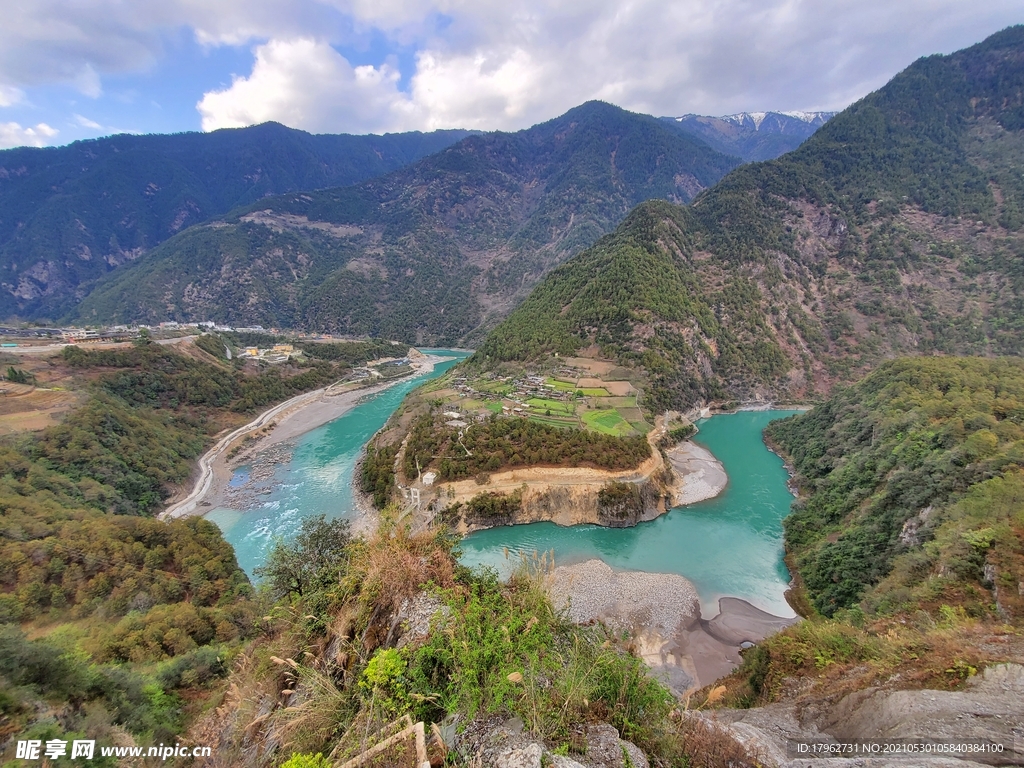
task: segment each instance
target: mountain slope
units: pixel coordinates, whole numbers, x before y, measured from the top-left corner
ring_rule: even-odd
[[[695,136],[720,152],[738,156],[747,161],[762,161],[776,158],[795,149],[837,113],[831,112],[745,112],[721,117],[713,117],[690,114],[679,117],[665,117],[661,119],[679,131]]]
[[[262,201],[211,224],[181,234],[94,291],[77,310],[78,318],[137,320],[206,318],[235,322],[288,325],[335,332],[383,335],[418,342],[455,342],[504,314],[549,268],[586,247],[620,222],[632,206],[652,197],[687,202],[739,162],[668,129],[655,119],[594,101],[525,131],[474,136],[411,166],[350,188],[289,195]]]
[[[1024,350],[1024,181],[1019,172],[1024,150],[1024,27],[1012,27],[961,53],[920,59],[885,86],[832,119],[796,151],[774,161],[740,167],[686,209],[646,202],[612,235],[556,271],[481,345],[475,360],[483,366],[573,352],[595,343],[607,354],[647,372],[653,383],[646,404],[653,409],[681,408],[719,397],[764,398],[813,396],[897,353],[1021,354]]]
[[[770,424],[765,434],[790,458],[804,495],[785,522],[787,550],[798,566],[808,593],[818,611],[828,616],[862,601],[869,612],[911,612],[922,604],[965,604],[973,616],[990,612],[1018,622],[1024,615],[1024,603],[1015,586],[1024,578],[1024,518],[1021,514],[1024,454],[1024,361],[1018,358],[988,359],[943,357],[890,361],[853,387],[843,389],[807,414]]]
[[[98,278],[120,264],[128,262],[190,225],[272,194],[350,184],[397,169],[466,137],[468,131],[444,131],[377,136],[313,135],[272,123],[247,128],[201,133],[141,136],[121,135],[54,148],[22,148],[0,151],[0,317],[62,314],[73,302],[82,282]]]

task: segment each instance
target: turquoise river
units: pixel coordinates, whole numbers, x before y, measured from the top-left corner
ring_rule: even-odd
[[[717,599],[724,595],[740,597],[776,615],[793,616],[783,596],[790,578],[782,560],[782,521],[792,501],[782,460],[766,449],[760,433],[769,421],[791,415],[794,411],[770,410],[714,416],[700,421],[696,441],[708,448],[724,464],[730,483],[717,498],[674,510],[650,522],[628,529],[610,529],[588,525],[565,528],[545,523],[490,529],[466,537],[462,544],[464,563],[471,565],[488,565],[503,571],[523,553],[554,551],[558,565],[597,557],[617,568],[682,574],[697,586],[706,618],[717,613]],[[223,529],[226,539],[234,546],[240,565],[251,575],[277,537],[288,539],[296,533],[304,516],[322,514],[334,517],[354,515],[351,481],[363,445],[385,422],[411,389],[449,369],[456,361],[439,364],[432,374],[416,377],[367,398],[343,416],[299,437],[290,461],[277,467],[274,492],[264,497],[261,508],[242,513],[219,507],[206,515]],[[424,350],[463,358],[464,354],[438,350]]]

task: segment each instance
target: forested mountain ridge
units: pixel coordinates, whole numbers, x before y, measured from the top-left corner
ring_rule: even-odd
[[[740,162],[668,128],[655,119],[594,101],[528,130],[474,136],[402,170],[347,188],[295,194],[264,200],[207,225],[184,232],[99,287],[77,309],[77,318],[135,320],[202,318],[394,337],[413,342],[454,342],[500,318],[549,268],[588,246],[621,221],[631,207],[651,197],[687,202]]]
[[[919,602],[971,603],[973,612],[989,609],[1007,619],[1024,619],[1024,604],[1016,587],[1024,578],[1024,520],[1020,509],[1024,462],[1024,364],[1019,358],[939,358],[904,359],[887,363],[852,387],[843,389],[807,414],[771,424],[765,433],[790,458],[804,495],[785,522],[787,549],[793,556],[817,610],[827,616],[861,603],[873,613],[913,610]],[[995,609],[981,590],[994,589]],[[962,592],[968,584],[977,591]]]
[[[58,317],[81,298],[82,285],[135,258],[185,228],[268,195],[351,184],[391,171],[445,148],[472,132],[455,130],[375,136],[313,135],[272,122],[246,128],[167,135],[119,135],[52,148],[19,148],[0,151],[0,317]]]
[[[834,112],[769,112],[746,112],[720,117],[714,117],[690,114],[679,117],[666,117],[660,118],[676,129],[699,138],[715,149],[726,154],[736,155],[747,161],[763,161],[776,158],[795,149],[833,116]]]
[[[487,366],[575,352],[596,343],[605,354],[646,372],[653,382],[645,403],[650,409],[685,408],[707,399],[812,397],[896,354],[1020,354],[1024,349],[1024,183],[1019,172],[1024,153],[1024,29],[1018,25],[953,55],[922,58],[881,88],[830,120],[797,150],[777,160],[740,167],[686,208],[651,201],[634,210],[616,232],[552,273],[477,351],[475,363]]]

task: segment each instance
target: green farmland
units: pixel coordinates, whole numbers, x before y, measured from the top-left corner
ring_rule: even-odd
[[[550,410],[553,415],[564,414],[571,415],[575,414],[576,407],[574,403],[569,403],[561,401],[539,398],[532,398],[525,402],[532,408],[545,411]]]
[[[633,433],[633,427],[614,409],[586,411],[582,416],[584,424],[590,429],[605,434],[617,436],[625,436]]]

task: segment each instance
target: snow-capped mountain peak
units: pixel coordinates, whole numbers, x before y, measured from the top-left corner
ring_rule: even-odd
[[[766,112],[743,112],[718,118],[741,126],[753,124],[754,130],[759,130],[766,119],[770,116],[788,117],[812,125],[821,125],[828,121],[836,113],[817,111],[783,111],[777,112],[770,111]]]
[[[739,156],[746,160],[763,160],[770,159],[796,148],[799,144],[832,118],[836,113],[817,111],[760,111],[756,112],[743,112],[717,117],[688,114],[678,117],[666,117],[661,119],[673,122],[681,129],[696,136],[722,152]]]
[[[759,129],[761,124],[768,115],[768,112],[743,112],[732,115],[728,115],[721,118],[726,121],[735,123],[742,126],[748,122],[753,122],[755,130]]]
[[[778,113],[809,123],[822,122],[826,122],[837,113],[834,112],[813,111],[785,111]]]

